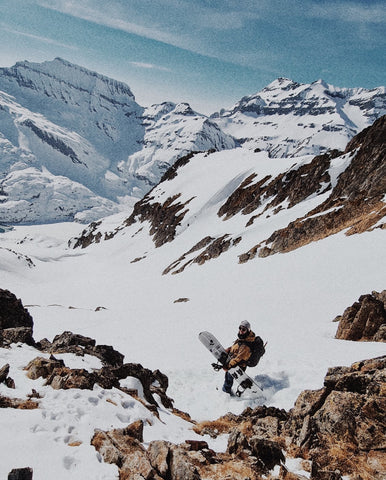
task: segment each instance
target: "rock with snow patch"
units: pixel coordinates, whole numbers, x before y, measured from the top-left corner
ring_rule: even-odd
[[[96,341],[92,338],[88,337],[68,331],[66,331],[61,334],[55,336],[52,342],[50,342],[45,338],[36,344],[41,351],[53,354],[64,353],[73,353],[77,355],[84,356],[85,354],[92,355],[100,359],[105,366],[121,366],[123,363],[124,355],[117,351],[112,346],[106,345],[96,345]]]

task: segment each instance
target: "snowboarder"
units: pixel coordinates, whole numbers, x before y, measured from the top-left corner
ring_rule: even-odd
[[[251,328],[250,323],[246,320],[242,320],[239,326],[238,337],[231,347],[226,350],[232,359],[223,367],[225,371],[225,378],[222,390],[232,396],[232,387],[234,379],[233,378],[228,371],[231,368],[238,366],[245,372],[248,362],[252,354],[252,346],[255,339],[255,335]]]

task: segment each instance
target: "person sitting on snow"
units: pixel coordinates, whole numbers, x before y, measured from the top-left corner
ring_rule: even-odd
[[[252,352],[251,346],[255,339],[255,335],[251,328],[250,324],[247,320],[243,320],[240,324],[239,328],[238,337],[234,344],[226,350],[231,358],[227,365],[224,366],[224,370],[226,371],[224,383],[222,390],[227,393],[232,395],[233,378],[228,371],[231,368],[238,366],[244,371],[248,365],[248,361],[251,356]]]

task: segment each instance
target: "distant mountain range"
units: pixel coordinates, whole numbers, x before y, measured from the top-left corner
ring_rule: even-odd
[[[146,108],[139,106],[129,86],[58,58],[50,62],[40,63],[20,62],[10,68],[0,68],[0,223],[40,223],[72,220],[87,223],[132,206],[157,184],[171,165],[192,151],[217,151],[238,148],[267,151],[270,157],[313,155],[344,148],[348,140],[386,113],[385,87],[373,89],[339,89],[319,81],[306,86],[287,79],[278,79],[258,93],[242,99],[231,110],[222,110],[209,118],[193,111],[188,104],[163,103]]]

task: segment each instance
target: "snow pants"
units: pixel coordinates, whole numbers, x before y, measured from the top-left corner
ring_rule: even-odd
[[[231,394],[232,392],[232,388],[234,380],[230,373],[227,371],[226,370],[224,382],[222,389],[225,393]],[[241,367],[244,372],[246,369],[246,367]]]

